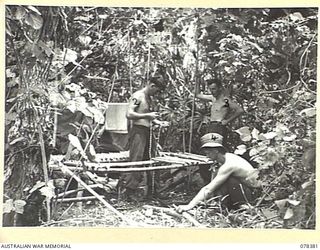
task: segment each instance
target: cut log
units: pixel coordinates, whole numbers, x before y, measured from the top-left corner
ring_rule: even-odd
[[[201,224],[190,215],[189,213],[185,212],[184,212],[180,214],[176,212],[174,208],[169,208],[159,207],[147,205],[144,206],[144,208],[149,209],[155,209],[153,210],[164,212],[170,215],[181,218],[182,217],[189,221],[191,223],[195,226],[200,227],[205,227]]]

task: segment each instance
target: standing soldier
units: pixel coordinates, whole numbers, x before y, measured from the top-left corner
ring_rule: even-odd
[[[156,112],[151,111],[151,107],[152,97],[158,92],[164,90],[165,86],[164,81],[162,77],[152,77],[150,80],[150,84],[135,92],[130,99],[126,115],[128,120],[132,121],[132,126],[129,132],[129,159],[131,162],[148,160],[150,157],[151,148],[152,141],[150,137],[152,122],[160,115]],[[132,172],[130,173],[126,173],[121,176],[121,182],[124,187],[124,192],[128,200],[141,200],[143,198],[139,189],[142,185],[144,176],[143,172]],[[154,185],[151,180],[151,174],[147,172],[147,179],[148,193],[150,196],[151,189],[151,185]]]
[[[243,109],[237,104],[231,100],[230,96],[226,94],[223,88],[220,80],[216,79],[211,79],[206,81],[211,94],[204,94],[200,93],[199,85],[196,83],[195,97],[200,99],[206,101],[212,102],[211,107],[210,122],[206,133],[212,132],[210,133],[217,133],[223,136],[224,143],[227,135],[227,125],[229,124],[243,113]]]

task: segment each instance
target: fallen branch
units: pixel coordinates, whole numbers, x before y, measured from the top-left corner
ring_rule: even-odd
[[[183,219],[183,216],[175,211],[171,208],[159,207],[148,205],[144,205],[143,208],[146,209],[150,209],[158,211],[163,212],[171,216],[177,217],[181,219],[182,217]]]
[[[205,226],[201,224],[191,215],[187,212],[182,212],[182,216],[194,225],[198,227],[205,227]],[[177,206],[175,205],[173,205],[176,210]]]
[[[180,214],[173,209],[175,208],[169,208],[159,207],[147,205],[144,205],[146,206],[142,206],[146,209],[151,209],[159,211],[164,212],[170,215],[181,218],[183,217],[184,218],[194,225],[194,226],[203,227],[203,225],[201,224],[196,220],[190,214],[186,212],[184,212]]]
[[[98,200],[110,210],[114,213],[125,222],[129,224],[130,225],[135,225],[136,223],[127,218],[121,213],[112,206],[107,202],[98,194],[90,187],[85,183],[69,169],[66,166],[62,165],[61,168],[63,172],[67,173],[71,176],[81,185],[88,191],[96,197],[97,197]]]

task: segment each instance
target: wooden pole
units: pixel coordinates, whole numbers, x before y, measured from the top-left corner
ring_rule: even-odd
[[[85,196],[87,197],[82,197],[66,198],[62,198],[57,200],[57,202],[80,202],[87,201],[96,200],[99,198],[95,196]],[[104,198],[104,196],[101,196],[99,197]]]
[[[47,188],[48,184],[49,178],[47,166],[47,162],[45,148],[41,126],[42,125],[38,124],[39,135],[41,152],[42,158],[42,164],[44,175],[45,185]],[[49,222],[51,219],[50,199],[50,198],[46,196],[46,200],[47,216],[47,221]]]
[[[165,170],[179,168],[186,168],[192,166],[206,166],[211,164],[209,163],[198,163],[191,165],[179,164],[175,164],[164,166],[157,166],[149,167],[151,166],[145,167],[139,167],[119,168],[115,168],[117,167],[111,168],[96,168],[88,169],[88,171],[98,172],[100,173],[104,173],[109,172],[107,173],[133,172],[148,171],[161,170]],[[62,170],[60,166],[51,166],[51,170],[56,171],[60,171]],[[81,167],[68,167],[70,170],[79,171],[83,170],[83,168]]]
[[[127,167],[134,166],[149,165],[155,163],[156,163],[156,161],[150,160],[146,161],[128,162],[122,162],[104,163],[98,163],[88,162],[84,162],[84,165],[89,168],[93,167],[96,168],[103,168],[122,167]],[[81,164],[80,161],[66,161],[65,160],[64,165],[73,166],[78,166]]]
[[[193,101],[192,105],[192,109],[190,129],[189,146],[189,153],[191,153],[192,142],[193,132],[193,124],[195,108],[195,104],[196,88],[194,88]],[[196,42],[197,46],[196,57],[196,61],[195,84],[198,84],[198,69],[199,51],[199,43],[198,38],[199,20],[199,16],[197,16],[197,23],[195,35]],[[188,188],[190,188],[191,176],[191,172],[188,168],[188,177],[189,175],[188,182]]]

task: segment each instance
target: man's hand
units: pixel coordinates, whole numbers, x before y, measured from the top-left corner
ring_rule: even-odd
[[[166,121],[162,121],[155,119],[154,121],[153,119],[153,124],[158,125],[161,127],[168,127],[170,124],[170,122]]]
[[[159,113],[157,112],[151,112],[147,114],[147,119],[152,120],[153,120],[159,117]]]
[[[179,213],[181,213],[192,209],[193,207],[189,205],[181,205],[177,207],[176,206],[176,211]]]

